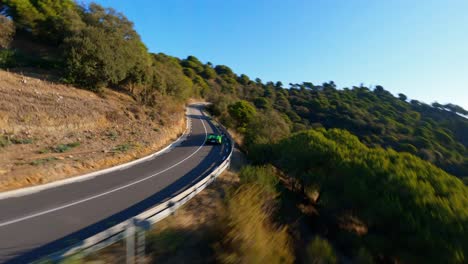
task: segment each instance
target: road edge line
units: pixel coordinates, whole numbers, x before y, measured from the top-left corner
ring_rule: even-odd
[[[101,175],[118,170],[124,169],[153,158],[156,157],[173,148],[183,141],[190,131],[191,123],[190,119],[188,116],[188,107],[186,107],[185,115],[186,119],[186,128],[182,135],[170,144],[162,149],[156,152],[144,157],[125,163],[104,169],[77,176],[39,185],[27,187],[22,188],[3,192],[0,192],[0,200],[24,196],[34,193],[61,186],[77,182],[84,181],[88,180]]]

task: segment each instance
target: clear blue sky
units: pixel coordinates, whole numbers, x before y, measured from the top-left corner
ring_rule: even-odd
[[[468,109],[468,0],[247,0],[131,0],[96,0],[102,5],[113,8],[123,13],[135,23],[135,27],[151,52],[160,52],[183,58],[189,55],[194,55],[204,62],[210,61],[214,64],[225,64],[239,74],[244,73],[253,79],[258,77],[265,81],[280,81],[284,83],[310,81],[316,84],[332,80],[341,88],[356,85],[381,85],[394,94],[403,93],[410,98],[430,103],[436,101],[443,103],[452,102]]]

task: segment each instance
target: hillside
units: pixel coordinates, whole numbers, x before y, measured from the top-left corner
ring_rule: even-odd
[[[108,167],[146,155],[159,149],[180,135],[185,130],[185,122],[182,107],[174,106],[161,108],[140,106],[130,95],[106,89],[99,95],[88,91],[4,71],[0,71],[0,92],[2,96],[0,103],[0,191],[48,182]]]

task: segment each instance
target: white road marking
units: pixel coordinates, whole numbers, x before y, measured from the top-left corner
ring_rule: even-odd
[[[200,119],[204,128],[205,132],[205,139],[201,145],[190,155],[177,163],[165,169],[154,174],[139,180],[119,187],[114,189],[112,189],[103,193],[86,198],[67,204],[57,207],[19,218],[0,223],[0,227],[2,227],[16,223],[36,217],[60,210],[66,208],[82,203],[89,201],[93,199],[101,197],[129,187],[139,183],[147,180],[167,171],[179,165],[194,155],[204,146],[207,136],[207,131],[206,127],[204,123],[204,119]]]

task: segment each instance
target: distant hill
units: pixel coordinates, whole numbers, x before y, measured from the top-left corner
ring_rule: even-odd
[[[363,86],[339,89],[333,82],[316,85],[306,82],[299,84],[291,84],[286,89],[281,82],[271,82],[263,83],[259,80],[252,81],[245,75],[236,75],[227,66],[217,66],[213,68],[208,64],[201,64],[195,57],[191,56],[186,59],[180,61],[186,75],[205,88],[201,91],[215,103],[213,110],[230,125],[229,105],[239,100],[245,100],[254,105],[257,110],[265,112],[276,111],[290,127],[293,132],[317,127],[346,129],[356,135],[368,146],[380,146],[414,154],[437,165],[452,174],[461,177],[468,175],[468,119],[461,115],[467,115],[467,111],[460,107],[452,104],[443,105],[436,103],[428,105],[415,100],[410,100],[403,94],[399,94],[397,98],[381,86],[377,86],[373,89]]]

